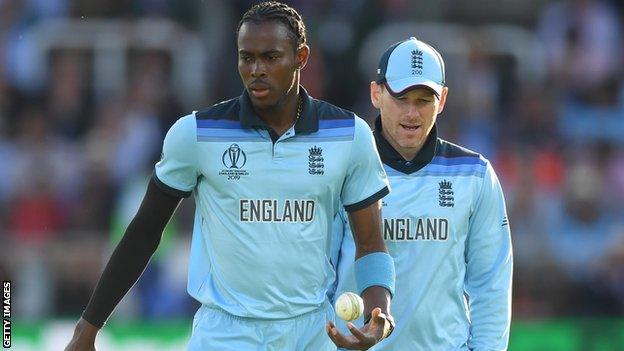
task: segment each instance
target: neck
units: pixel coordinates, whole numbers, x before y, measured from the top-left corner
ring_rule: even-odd
[[[409,161],[413,160],[418,153],[422,148],[427,138],[424,139],[422,143],[415,147],[405,148],[407,147],[402,147],[382,128],[382,135],[388,142],[405,160]]]
[[[299,85],[297,84],[275,105],[269,108],[261,110],[255,109],[259,117],[279,135],[281,135],[292,126],[293,126],[297,119],[297,113],[299,105]]]

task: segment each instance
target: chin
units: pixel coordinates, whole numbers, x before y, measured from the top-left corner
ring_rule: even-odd
[[[400,146],[404,148],[415,148],[421,145],[421,140],[420,138],[416,139],[411,138],[407,139],[408,138],[404,139],[402,143],[400,143]]]
[[[276,104],[274,101],[270,100],[270,98],[268,97],[257,99],[253,97],[251,97],[251,101],[254,107],[264,110],[273,108]]]

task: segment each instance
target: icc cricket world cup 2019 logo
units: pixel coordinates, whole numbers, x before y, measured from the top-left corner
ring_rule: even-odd
[[[230,169],[238,169],[242,168],[245,164],[247,159],[246,158],[246,154],[242,150],[237,144],[233,144],[222,154],[222,161],[224,166]]]
[[[242,176],[250,175],[248,171],[243,169],[247,161],[247,157],[244,151],[236,144],[231,144],[230,147],[225,150],[222,155],[222,162],[226,169],[221,170],[218,174],[225,177],[231,181],[236,181],[240,180]]]

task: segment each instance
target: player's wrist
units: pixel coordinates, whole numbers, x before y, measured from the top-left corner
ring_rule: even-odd
[[[91,338],[95,339],[98,333],[100,328],[92,324],[83,318],[80,319],[76,325],[74,331],[74,336],[82,338],[90,339]]]
[[[382,312],[377,316],[384,319],[384,323],[383,332],[381,338],[377,341],[379,342],[385,339],[391,335],[394,330],[395,326],[395,322],[393,317],[389,314],[384,312]],[[372,318],[372,314],[369,313],[365,319],[364,320],[364,325],[368,325]]]

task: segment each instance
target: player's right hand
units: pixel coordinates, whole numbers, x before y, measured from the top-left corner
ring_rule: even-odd
[[[343,335],[336,327],[333,322],[329,321],[326,326],[326,330],[330,338],[336,346],[351,350],[367,350],[389,335],[389,331],[390,325],[388,319],[393,317],[389,316],[386,316],[378,306],[372,310],[371,320],[361,329],[356,328],[350,321],[347,325],[352,335]]]
[[[69,343],[65,348],[64,351],[96,351],[95,344],[95,339],[99,330],[99,329],[91,324],[85,320],[81,318],[75,328],[74,333],[72,339]]]

